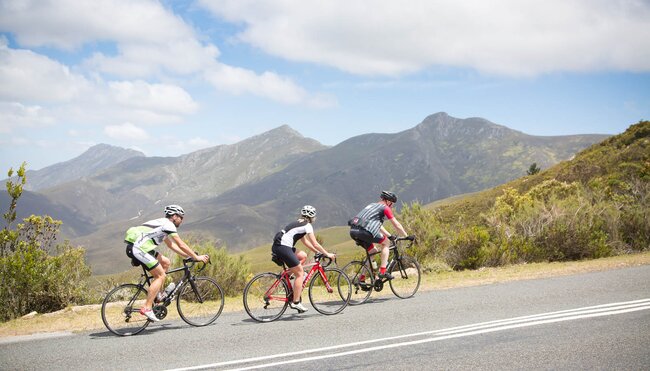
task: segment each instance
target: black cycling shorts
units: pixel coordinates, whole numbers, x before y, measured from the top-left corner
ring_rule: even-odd
[[[290,269],[297,266],[301,263],[295,253],[296,249],[295,247],[291,247],[277,244],[273,244],[272,249],[272,253],[279,257]]]
[[[350,237],[367,250],[373,246],[373,243],[381,243],[386,237],[377,237],[373,236],[370,232],[362,228],[352,227],[350,230]]]

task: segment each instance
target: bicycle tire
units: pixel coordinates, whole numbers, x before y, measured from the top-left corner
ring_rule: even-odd
[[[193,279],[184,283],[178,290],[177,303],[177,309],[180,316],[185,322],[193,326],[199,327],[208,325],[214,322],[220,315],[224,306],[224,293],[221,287],[214,279],[207,277],[194,277]]]
[[[320,272],[312,277],[309,286],[309,297],[311,305],[320,313],[326,315],[331,315],[339,313],[348,305],[351,296],[352,288],[348,276],[340,269],[332,267],[323,269],[330,287],[327,287],[324,277]]]
[[[350,297],[349,305],[353,306],[365,303],[368,300],[373,289],[372,280],[372,275],[368,267],[361,261],[352,261],[343,267],[343,270],[349,278],[352,286],[351,299]]]
[[[403,299],[412,297],[417,291],[420,285],[421,277],[422,274],[420,266],[416,259],[403,253],[398,261],[397,259],[392,266],[390,272],[394,278],[389,281],[391,289],[396,296]]]
[[[107,294],[102,303],[101,312],[102,320],[107,329],[114,334],[121,336],[125,336],[136,335],[145,329],[150,322],[147,318],[139,313],[140,308],[145,303],[147,295],[147,290],[137,284],[123,284],[114,288]]]
[[[243,298],[244,307],[249,316],[253,319],[260,322],[271,322],[279,318],[285,312],[289,302],[289,291],[285,282],[281,280],[279,275],[269,272],[265,272],[257,275],[250,280],[244,289]],[[272,289],[272,293],[268,291]]]

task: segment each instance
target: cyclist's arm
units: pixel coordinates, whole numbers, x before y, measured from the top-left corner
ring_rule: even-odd
[[[391,219],[389,219],[397,231],[404,237],[408,236],[405,230],[399,221],[394,217]]]
[[[334,256],[334,255],[327,252],[317,241],[314,233],[308,233],[302,238],[302,242],[309,248],[313,251],[316,252],[320,252],[331,258]]]
[[[184,257],[191,257],[193,260],[207,262],[209,256],[205,255],[196,255],[196,253],[181,239],[179,235],[175,234],[176,235],[172,235],[165,239],[165,241],[169,248],[178,254]]]

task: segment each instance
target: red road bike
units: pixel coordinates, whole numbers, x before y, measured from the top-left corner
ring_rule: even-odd
[[[257,275],[250,280],[244,289],[243,300],[244,308],[251,318],[260,322],[270,322],[280,318],[287,308],[290,301],[293,297],[293,289],[291,273],[283,263],[283,270],[279,273],[266,272]],[[303,282],[303,289],[309,284],[308,292],[310,302],[313,308],[321,314],[330,315],[340,313],[348,304],[352,292],[352,288],[349,278],[341,269],[329,266],[333,260],[318,252],[314,257],[314,262],[305,266],[305,268],[312,267]]]

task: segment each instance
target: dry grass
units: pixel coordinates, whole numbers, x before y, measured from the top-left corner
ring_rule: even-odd
[[[650,264],[650,252],[637,254],[625,255],[595,260],[558,263],[542,263],[526,264],[494,268],[487,268],[473,271],[451,272],[424,275],[420,290],[424,291],[448,289],[452,288],[492,284],[502,282],[560,276],[637,266]],[[100,314],[100,304],[78,307],[71,307],[54,313],[40,314],[27,318],[18,319],[0,324],[0,337],[64,331],[85,331],[99,329],[104,329]],[[229,312],[243,311],[243,307],[241,297],[226,298],[224,310]],[[170,315],[176,312],[175,308],[170,308]]]

